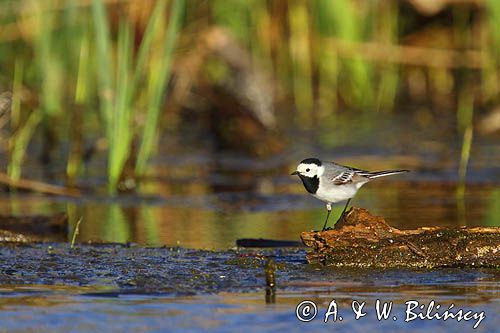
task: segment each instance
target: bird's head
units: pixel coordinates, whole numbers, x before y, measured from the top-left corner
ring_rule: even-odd
[[[300,162],[300,163],[297,167],[296,171],[295,171],[290,175],[297,175],[302,178],[303,177],[311,178],[318,177],[318,178],[323,174],[324,168],[320,160],[316,158],[307,158]]]

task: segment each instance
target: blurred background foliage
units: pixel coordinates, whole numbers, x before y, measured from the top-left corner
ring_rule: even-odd
[[[271,156],[285,150],[291,129],[313,130],[338,123],[345,114],[356,114],[368,121],[404,113],[411,104],[429,123],[446,115],[456,119],[456,129],[463,140],[459,174],[464,179],[474,133],[497,133],[500,126],[500,2],[493,0],[378,0],[366,1],[344,0],[211,0],[131,1],[119,0],[0,0],[0,114],[2,167],[11,182],[22,180],[24,163],[29,157],[48,169],[56,165],[65,170],[64,180],[57,181],[68,187],[89,185],[80,179],[90,160],[104,155],[107,190],[111,193],[136,189],[139,181],[150,173],[148,162],[158,150],[158,141],[162,134],[199,132],[200,142],[208,138],[214,150],[233,151],[253,156]]]

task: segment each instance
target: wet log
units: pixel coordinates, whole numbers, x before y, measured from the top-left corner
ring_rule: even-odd
[[[426,227],[410,230],[399,230],[387,224],[384,218],[371,215],[367,210],[359,208],[352,208],[340,222],[336,224],[334,230],[303,232],[301,238],[304,244],[311,249],[306,256],[309,263],[329,266],[348,267],[377,267],[382,268],[397,267],[420,268],[451,267],[500,267],[500,227]]]

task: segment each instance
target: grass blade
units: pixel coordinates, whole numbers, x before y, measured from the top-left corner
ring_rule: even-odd
[[[175,44],[177,39],[182,15],[185,5],[185,0],[174,0],[172,6],[168,29],[167,33],[163,42],[163,48],[157,61],[152,63],[150,70],[150,76],[148,84],[148,89],[149,93],[145,125],[143,130],[141,143],[139,149],[136,165],[136,170],[137,174],[142,175],[145,171],[146,165],[153,149],[154,141],[157,131],[160,109],[163,97],[170,74],[171,63]]]

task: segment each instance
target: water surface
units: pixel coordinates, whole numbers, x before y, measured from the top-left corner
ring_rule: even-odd
[[[464,321],[448,320],[413,320],[406,323],[406,302],[413,300],[427,306],[433,300],[445,310],[453,304],[452,309],[485,314],[476,331],[491,332],[500,324],[497,314],[500,309],[500,282],[498,269],[464,269],[456,268],[425,270],[393,269],[359,269],[327,268],[307,265],[304,261],[305,250],[227,251],[196,251],[179,248],[150,248],[115,245],[95,246],[84,245],[72,250],[65,244],[37,244],[25,246],[0,246],[0,255],[5,259],[0,266],[0,319],[4,331],[45,331],[50,332],[77,331],[168,331],[193,332],[203,330],[228,332],[242,330],[255,332],[282,330],[303,331],[319,331],[327,328],[342,331],[386,330],[391,332],[429,330],[436,332],[454,330],[461,332],[471,331],[477,320]],[[306,300],[317,305],[317,317],[309,322],[298,321],[296,314],[297,305]],[[389,320],[378,321],[375,306],[377,300],[394,303]],[[336,323],[331,316],[327,325],[322,321],[333,299],[337,305],[338,315]],[[366,303],[364,307],[365,316],[356,320],[351,307],[353,301]],[[269,287],[265,268],[274,262],[274,288]]]

